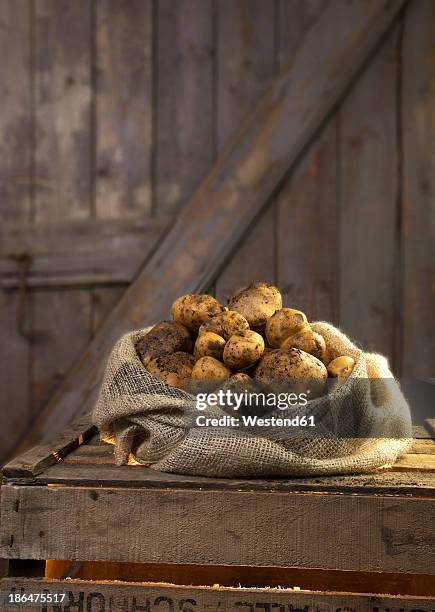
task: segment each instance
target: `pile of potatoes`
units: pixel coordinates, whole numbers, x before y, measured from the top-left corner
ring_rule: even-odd
[[[169,385],[190,391],[201,385],[237,390],[257,390],[282,391],[299,393],[307,391],[307,380],[312,399],[324,392],[328,375],[335,378],[338,384],[351,374],[354,364],[352,357],[344,355],[330,361],[324,337],[312,330],[305,314],[298,310],[282,307],[282,298],[278,289],[266,283],[253,284],[234,295],[226,307],[210,295],[195,294],[183,295],[173,303],[171,311],[173,320],[158,323],[137,343],[136,350],[143,364],[150,373]]]

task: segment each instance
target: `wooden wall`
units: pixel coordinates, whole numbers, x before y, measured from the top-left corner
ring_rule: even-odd
[[[0,385],[0,460],[7,457],[65,375],[164,231],[281,68],[290,63],[305,33],[324,7],[326,0],[0,0],[0,54],[3,63],[0,84],[0,204],[3,218],[0,259],[1,300]],[[304,309],[311,319],[322,318],[337,322],[364,345],[388,355],[396,371],[411,376],[434,376],[434,268],[433,264],[435,176],[435,3],[431,0],[413,0],[309,148],[225,266],[211,288],[221,300],[254,278],[277,282],[288,304]]]

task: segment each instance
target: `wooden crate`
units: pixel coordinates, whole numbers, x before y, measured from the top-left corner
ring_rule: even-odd
[[[388,612],[434,611],[435,607],[435,499],[435,441],[428,437],[416,439],[410,453],[388,468],[363,475],[269,480],[226,480],[164,474],[135,465],[115,467],[112,447],[99,441],[94,428],[83,420],[69,429],[52,444],[38,446],[4,467],[1,495],[1,557],[9,561],[1,581],[2,610],[146,612],[159,611],[266,611],[295,612],[357,611]],[[23,601],[31,594],[46,594],[44,599],[64,596],[63,602]],[[9,602],[11,594],[22,602]]]

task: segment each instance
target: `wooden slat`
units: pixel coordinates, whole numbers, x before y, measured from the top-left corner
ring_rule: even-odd
[[[101,443],[97,445],[89,445],[87,444],[83,445],[73,452],[68,454],[63,461],[63,464],[72,465],[115,465],[115,460],[113,451],[113,447],[104,443]]]
[[[0,98],[1,102],[0,129],[2,136],[0,143],[0,198],[2,209],[2,223],[6,221],[27,221],[31,214],[32,205],[31,198],[31,186],[32,182],[31,171],[32,158],[31,153],[32,126],[31,73],[31,38],[30,34],[31,10],[30,0],[15,2],[9,0],[0,4],[0,12],[1,29],[0,36],[0,54],[2,58],[2,74],[0,82]]]
[[[1,105],[0,120],[0,198],[2,225],[7,221],[19,223],[29,221],[32,213],[32,179],[31,175],[32,159],[31,153],[32,131],[31,64],[31,37],[30,32],[31,8],[30,1],[17,2],[9,1],[0,3],[0,51],[1,63],[0,96]],[[0,295],[0,383],[3,407],[0,411],[0,464],[7,459],[17,441],[27,431],[31,418],[30,409],[29,376],[30,344],[18,328],[28,329],[28,313],[20,308],[20,294],[2,291]]]
[[[92,291],[92,300],[93,304],[92,315],[92,335],[96,333],[122,296],[128,285],[117,285],[113,286],[96,287]]]
[[[215,158],[214,75],[214,48],[213,17],[214,5],[212,0],[161,0],[156,3],[156,69],[158,75],[155,94],[156,116],[155,207],[157,214],[178,210],[192,194]]]
[[[337,134],[337,120],[335,116],[328,119],[328,124],[316,138],[294,172],[286,179],[277,199],[277,236],[276,240],[277,262],[277,283],[283,295],[284,304],[303,310],[311,320],[326,320],[337,323],[337,263],[336,259],[337,243],[338,201],[336,171],[338,149]],[[280,68],[291,65],[306,33],[319,18],[328,3],[322,0],[301,3],[296,0],[281,0],[278,5],[278,59]]]
[[[338,264],[337,259],[338,191],[336,166],[338,149],[337,128],[337,120],[334,116],[313,144],[280,193],[277,199],[277,283],[281,290],[285,305],[304,311],[310,320],[325,320],[337,323],[338,315],[337,295],[338,291]]]
[[[424,420],[424,424],[415,426],[413,428],[413,434],[415,438],[422,439],[435,439],[435,419],[428,418]]]
[[[344,331],[354,338],[366,349],[384,354],[391,360],[394,354],[397,305],[395,296],[396,286],[395,280],[397,261],[397,210],[398,190],[397,91],[399,75],[398,32],[395,28],[344,101],[339,111],[340,125],[340,204],[341,216],[339,261],[340,265],[340,324]]]
[[[85,417],[68,427],[54,439],[44,444],[39,445],[31,449],[13,460],[3,467],[2,474],[7,478],[30,478],[42,472],[49,466],[54,464],[80,445],[90,437],[95,434],[96,429],[90,422],[89,418]]]
[[[401,2],[371,0],[366,3],[333,1],[307,35],[293,64],[291,72],[279,78],[267,96],[217,163],[143,269],[75,367],[66,383],[53,398],[36,424],[26,442],[34,442],[61,428],[79,411],[86,412],[93,406],[104,369],[105,358],[118,337],[127,330],[143,326],[145,322],[166,317],[171,303],[177,295],[207,287],[214,278],[222,263],[261,208],[338,99],[401,7]],[[345,25],[341,36],[337,37],[335,28],[338,17]]]
[[[79,285],[99,283],[127,283],[131,282],[140,266],[155,246],[163,231],[169,226],[170,220],[167,216],[157,218],[147,217],[130,219],[83,221],[63,223],[49,223],[41,225],[19,224],[6,224],[1,228],[0,277],[0,285],[4,287],[16,287],[20,285],[22,274],[22,255],[29,257],[31,265],[26,276],[26,284],[30,287],[56,287],[60,285]]]
[[[418,439],[414,441],[410,450],[410,454],[431,454],[431,455],[435,454],[435,439]]]
[[[91,167],[90,163],[92,150],[91,137],[91,0],[78,0],[72,3],[67,0],[36,0],[34,11],[34,58],[35,118],[36,122],[35,145],[35,179],[34,186],[35,208],[35,221],[39,223],[83,219],[88,219],[91,215],[90,200],[92,188]]]
[[[218,36],[217,47],[218,52],[217,75],[217,145],[219,153],[232,138],[246,116],[253,111],[271,84],[276,71],[275,42],[275,7],[273,2],[262,2],[262,0],[217,0],[217,32]]]
[[[392,469],[397,470],[401,469],[404,470],[409,471],[413,470],[418,471],[435,471],[435,457],[433,453],[428,454],[421,453],[417,454],[407,454],[397,460]]]
[[[365,495],[372,494],[398,496],[407,495],[435,497],[435,479],[432,471],[404,471],[380,470],[367,474],[340,476],[306,477],[298,477],[276,480],[256,480],[216,479],[163,473],[140,466],[113,466],[110,452],[85,451],[92,455],[93,464],[83,465],[64,462],[47,467],[36,469],[37,475],[33,476],[30,469],[20,468],[21,463],[14,462],[3,469],[9,481],[13,484],[62,484],[72,486],[114,486],[137,487],[152,489],[178,489],[248,491],[270,491],[326,493],[346,493],[354,495]]]
[[[46,591],[51,594],[64,593],[67,609],[108,610],[150,610],[154,607],[171,611],[198,612],[229,610],[236,610],[242,612],[263,612],[295,610],[352,610],[363,612],[394,610],[428,612],[432,612],[432,598],[423,596],[396,596],[347,593],[309,592],[281,589],[240,589],[236,588],[179,586],[168,584],[130,584],[122,582],[116,583],[92,581],[91,582],[16,578],[8,578],[3,581],[3,604],[5,612],[16,612],[17,604],[8,604],[5,600],[10,592],[37,593]],[[24,612],[36,609],[34,605],[21,603],[19,609]]]
[[[32,411],[35,416],[56,390],[59,384],[65,377],[71,365],[80,355],[85,348],[91,336],[91,312],[92,304],[89,290],[55,288],[55,290],[34,290],[32,297],[33,316],[32,316],[34,339],[32,353],[33,357],[32,364],[33,387],[32,392]]]
[[[404,376],[424,378],[434,376],[435,350],[435,252],[434,192],[435,188],[435,83],[434,79],[435,61],[435,4],[430,0],[421,0],[410,5],[406,15],[403,43],[402,114],[403,145],[402,175],[403,185],[402,231],[402,256],[403,268],[402,291],[402,367]]]
[[[412,453],[405,454],[394,463],[389,469],[396,471],[401,470],[412,471],[435,471],[435,442],[429,447],[424,446],[411,449]],[[105,444],[100,446],[86,446],[81,448],[66,459],[66,464],[78,465],[115,464],[115,460],[113,454],[113,448]],[[85,477],[86,472],[82,473]]]
[[[85,222],[92,218],[92,201],[93,191],[91,158],[92,154],[92,47],[91,40],[92,16],[90,0],[81,0],[71,3],[66,0],[36,0],[33,11],[34,71],[33,79],[35,127],[34,150],[34,209],[33,220],[36,225],[46,226],[50,223],[66,223],[71,220]],[[88,289],[79,288],[68,290],[34,291],[32,307],[32,329],[33,339],[31,372],[32,384],[32,410],[35,417],[59,384],[72,364],[91,338],[91,296]]]
[[[276,51],[275,47],[276,3],[259,0],[220,0],[217,4],[217,88],[216,95],[217,117],[217,147],[219,154],[238,130],[242,120],[255,106],[267,90],[276,72]],[[215,294],[225,304],[237,290],[255,281],[275,282],[275,211],[273,205],[269,207],[248,231],[229,260],[224,266],[215,283]]]
[[[435,553],[433,527],[435,519],[435,499],[385,496],[311,495],[303,493],[171,490],[160,490],[136,488],[49,487],[4,485],[1,490],[2,516],[0,555],[4,558],[130,561],[134,562],[205,563],[339,569],[370,571],[433,573],[435,568]],[[325,546],[325,542],[333,542],[335,546]]]
[[[1,398],[0,421],[0,465],[9,459],[19,439],[27,433],[31,420],[31,401],[29,375],[30,369],[30,341],[24,334],[30,327],[29,322],[28,311],[23,311],[19,292],[2,290],[0,294],[0,378]]]
[[[144,214],[151,210],[152,129],[153,115],[152,51],[153,21],[151,0],[130,0],[127,4],[115,0],[101,0],[95,4],[96,51],[97,71],[95,110],[97,119],[96,126],[96,193],[95,210],[97,217],[116,218]]]

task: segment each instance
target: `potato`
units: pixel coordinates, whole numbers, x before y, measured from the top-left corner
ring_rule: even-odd
[[[355,360],[352,357],[344,355],[345,356],[340,356],[331,361],[328,365],[327,368],[328,373],[333,377],[342,378],[347,378],[352,372],[355,364]]]
[[[230,391],[230,399],[226,398],[222,408],[232,415],[238,410],[242,414],[264,414],[264,407],[263,403],[258,395],[253,396],[252,394],[260,394],[263,390],[260,383],[244,373],[236,373],[226,380],[220,388],[225,393]],[[247,393],[247,402],[243,401],[237,409],[235,398],[231,397],[232,394],[243,395]],[[257,396],[258,400],[256,401]]]
[[[327,350],[325,340],[319,333],[315,332],[308,326],[299,331],[286,339],[281,346],[281,348],[298,348],[314,356],[324,363],[327,361]]]
[[[231,368],[239,370],[248,368],[254,364],[260,358],[264,351],[265,346],[262,336],[256,332],[251,330],[246,330],[230,337],[224,348],[223,356],[224,364]]]
[[[232,393],[239,394],[255,392],[259,392],[259,384],[255,381],[248,374],[241,372],[231,375],[220,387],[224,392],[229,391]]]
[[[300,393],[309,391],[308,399],[316,397],[323,392],[327,378],[327,370],[324,364],[314,356],[301,350],[294,348],[289,348],[285,349],[275,349],[263,355],[255,371],[255,378],[268,385],[276,392]]]
[[[186,382],[190,377],[195,363],[194,357],[186,352],[176,352],[169,355],[165,355],[152,360],[146,366],[148,371],[165,383],[180,389],[184,389]]]
[[[305,328],[308,324],[306,315],[301,311],[289,308],[281,308],[274,313],[268,320],[266,324],[265,332],[269,345],[273,348],[280,348],[286,339]]]
[[[164,321],[154,326],[142,339],[137,342],[136,347],[137,352],[142,362],[146,366],[152,360],[162,356],[181,351],[186,353],[191,352],[193,344],[192,338],[189,330],[179,323],[172,321]]]
[[[226,382],[222,388],[233,389],[237,388],[239,389],[243,388],[251,382],[252,382],[252,378],[248,374],[240,372],[231,376]]]
[[[217,314],[225,311],[224,306],[219,303],[213,296],[204,294],[188,294],[180,297],[173,303],[171,310],[172,316],[175,321],[183,325],[192,331],[197,332],[202,324]]]
[[[223,352],[226,342],[224,338],[213,332],[205,332],[199,335],[195,343],[194,352],[195,361],[205,356],[210,356],[222,361]]]
[[[228,310],[214,316],[209,320],[202,324],[199,330],[199,336],[205,332],[214,332],[226,340],[228,340],[231,336],[247,329],[249,329],[249,323],[240,313]]]
[[[231,300],[229,304],[229,309],[237,312],[244,316],[251,328],[263,329],[268,319],[278,310],[282,308],[282,298],[278,289],[270,284],[264,283],[253,284],[237,293]]]
[[[197,361],[194,366],[191,375],[192,379],[197,381],[212,382],[219,382],[225,380],[231,376],[231,372],[223,363],[211,356],[204,356]]]

